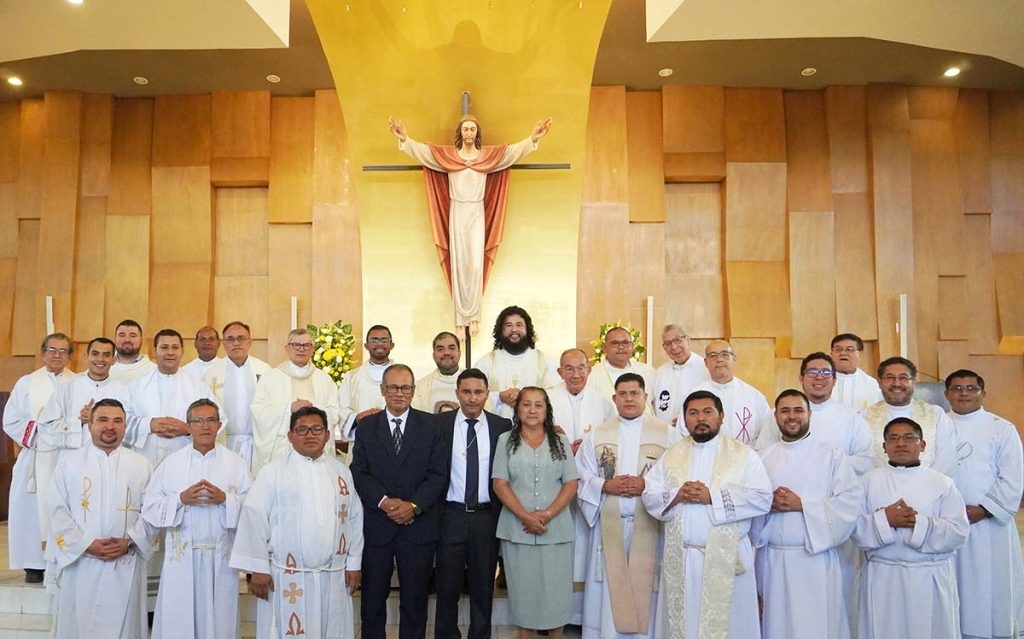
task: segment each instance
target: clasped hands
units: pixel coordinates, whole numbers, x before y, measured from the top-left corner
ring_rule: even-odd
[[[94,539],[87,548],[86,552],[104,561],[112,561],[118,559],[126,554],[130,546],[131,540],[127,538],[115,537],[100,539]]]
[[[275,590],[272,576],[270,574],[254,572],[248,587],[250,594],[258,598],[269,602],[269,594]],[[361,585],[361,571],[353,571],[345,570],[345,582],[349,595],[353,594]]]
[[[226,502],[226,494],[218,487],[205,479],[202,479],[184,490],[179,494],[179,498],[182,504],[191,505],[217,505]]]
[[[528,512],[521,518],[523,531],[532,534],[539,535],[546,534],[547,530],[547,524],[551,521],[552,516],[549,510],[540,510],[538,511]]]
[[[783,486],[780,486],[773,491],[773,499],[771,509],[772,512],[802,512],[802,501],[798,494]]]
[[[890,526],[894,528],[914,528],[916,521],[917,511],[912,508],[901,498],[899,500],[884,508],[887,520]]]
[[[150,429],[151,433],[164,438],[174,438],[188,434],[187,425],[184,421],[171,417],[153,417],[150,422]]]
[[[697,481],[687,481],[681,485],[670,507],[678,503],[691,504],[698,504],[711,505],[711,496],[709,488],[703,482]]]
[[[619,475],[605,481],[602,488],[603,493],[624,497],[637,497],[641,496],[645,488],[645,481],[642,477],[629,475]]]
[[[415,517],[415,508],[412,503],[398,498],[385,498],[379,506],[380,510],[384,511],[390,520],[399,525],[411,525]]]

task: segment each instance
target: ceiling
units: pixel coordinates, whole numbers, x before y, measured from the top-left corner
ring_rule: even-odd
[[[1019,0],[901,0],[900,4],[879,0],[729,0],[613,0],[594,68],[594,85],[624,85],[635,90],[655,90],[667,84],[713,84],[811,89],[840,84],[892,83],[1024,90],[1024,14]],[[120,0],[87,0],[79,7],[60,0],[0,0],[0,78],[18,74],[26,83],[18,89],[0,81],[0,101],[39,96],[46,90],[68,89],[128,96],[204,93],[220,90],[269,90],[276,95],[311,95],[314,90],[333,87],[333,80],[304,0],[177,0],[173,3]],[[372,0],[399,16],[407,0]],[[944,78],[941,73],[952,64],[964,69],[957,78]],[[108,27],[114,13],[121,22],[119,30]],[[662,67],[674,69],[670,78],[658,77]],[[811,78],[800,75],[807,66],[818,70]],[[147,86],[132,83],[135,75],[148,78]],[[348,0],[355,11],[367,0]],[[91,22],[82,20],[87,11],[97,11]],[[268,83],[267,74],[280,76],[280,83]],[[523,0],[488,0],[495,2],[517,2],[529,11]],[[290,14],[290,26],[282,23],[286,9]],[[82,50],[59,52],[74,46]]]

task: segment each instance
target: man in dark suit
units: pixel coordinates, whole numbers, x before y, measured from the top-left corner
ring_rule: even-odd
[[[385,370],[380,388],[386,403],[385,409],[358,422],[351,469],[356,489],[364,506],[364,540],[361,615],[362,637],[366,639],[385,639],[386,609],[394,567],[397,563],[400,589],[400,619],[399,638],[404,639],[422,639],[426,634],[428,587],[440,523],[440,506],[447,477],[448,462],[435,416],[409,407],[416,387],[413,374],[407,365],[395,364]]]
[[[464,581],[468,577],[470,603],[469,639],[483,639],[491,636],[491,618],[494,578],[498,555],[498,541],[495,535],[501,503],[492,493],[490,479],[498,439],[501,434],[510,430],[512,425],[509,420],[483,410],[489,394],[487,376],[478,369],[469,368],[457,377],[456,396],[461,407],[457,410],[441,413],[438,417],[449,471],[446,497],[441,512],[441,536],[438,544],[435,571],[437,598],[435,622],[435,638],[450,639],[461,637],[457,628],[458,604]]]

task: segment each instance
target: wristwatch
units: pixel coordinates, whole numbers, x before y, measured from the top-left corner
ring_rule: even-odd
[[[417,516],[421,515],[423,511],[422,510],[419,506],[414,503],[410,502],[412,504],[413,508],[414,515]]]

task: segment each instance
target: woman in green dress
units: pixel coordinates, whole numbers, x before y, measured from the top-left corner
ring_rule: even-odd
[[[545,390],[535,387],[521,389],[514,406],[513,426],[510,432],[501,435],[497,442],[492,476],[494,492],[504,505],[498,521],[497,536],[500,540],[507,579],[511,622],[517,626],[519,639],[531,638],[536,630],[548,630],[548,636],[558,639],[572,615],[572,581],[574,528],[569,505],[576,496],[577,476],[569,440],[555,429],[551,405]]]

